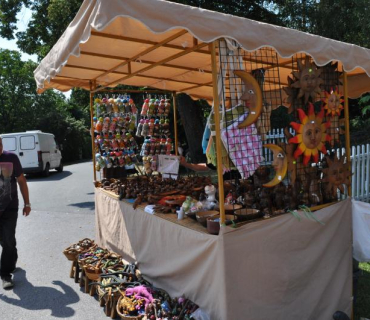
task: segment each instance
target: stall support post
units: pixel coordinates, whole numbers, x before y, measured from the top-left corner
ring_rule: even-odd
[[[175,147],[175,154],[177,157],[178,153],[178,138],[177,117],[177,113],[176,96],[176,92],[173,92],[173,104],[174,122],[174,129]]]
[[[348,93],[348,81],[347,74],[344,70],[343,72],[343,76],[344,98],[344,104],[345,126],[345,144],[346,152],[347,164],[349,172],[351,172],[350,148],[350,144],[349,123],[349,114]],[[351,308],[351,319],[353,320],[354,318],[354,314],[353,301],[352,299]],[[349,183],[348,190],[348,196],[351,196],[351,183]],[[353,280],[352,282],[352,296],[354,295]],[[351,275],[353,275],[353,264],[351,264]],[[351,175],[350,178],[351,180]],[[351,246],[352,248],[352,243]]]
[[[344,70],[343,75],[344,96],[344,105],[345,125],[345,144],[346,152],[347,164],[349,172],[351,172],[350,144],[350,134],[349,115],[348,94],[348,83],[347,74]],[[348,196],[351,196],[351,182],[348,187]],[[351,176],[350,179],[351,181]]]
[[[223,179],[222,158],[220,130],[220,116],[219,105],[220,105],[218,93],[217,67],[215,47],[216,44],[214,40],[210,45],[212,68],[212,74],[213,96],[214,114],[216,137],[216,146],[217,164],[217,168],[219,192],[219,198],[220,220],[221,225],[225,223],[224,195]]]
[[[93,167],[94,183],[95,185],[96,179],[96,173],[95,166],[96,162],[95,155],[94,133],[93,117],[94,115],[93,105],[93,101],[94,93],[91,91],[95,90],[95,83],[94,83],[90,81],[90,116],[91,126],[91,130],[90,135],[91,133],[92,151]]]

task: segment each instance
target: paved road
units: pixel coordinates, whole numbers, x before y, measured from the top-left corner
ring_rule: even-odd
[[[26,218],[20,215],[18,220],[17,235],[19,258],[18,265],[19,269],[14,276],[15,288],[10,291],[5,291],[0,286],[0,320],[36,320],[61,318],[87,320],[94,319],[98,320],[107,318],[95,298],[83,293],[78,285],[69,277],[70,263],[61,252],[68,246],[85,237],[94,238],[95,231],[94,212],[94,204],[93,169],[91,161],[83,163],[66,166],[63,173],[52,172],[49,178],[35,177],[27,177],[32,207],[31,215]]]

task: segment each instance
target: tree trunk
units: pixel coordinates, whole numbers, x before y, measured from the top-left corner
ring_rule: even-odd
[[[192,162],[197,163],[202,163],[206,162],[206,158],[203,153],[202,146],[202,140],[204,129],[203,120],[203,116],[201,112],[201,107],[196,104],[188,95],[184,94],[178,94],[177,97],[177,105],[180,116],[181,122],[184,128],[185,134],[189,147],[188,154]],[[179,141],[180,146],[182,141]]]

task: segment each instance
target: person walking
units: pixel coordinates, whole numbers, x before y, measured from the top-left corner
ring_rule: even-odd
[[[13,287],[12,274],[15,270],[18,257],[16,245],[16,239],[15,235],[18,216],[18,210],[19,204],[18,199],[17,182],[24,201],[23,215],[27,217],[30,213],[31,209],[29,198],[29,193],[26,179],[24,176],[22,167],[18,157],[16,154],[3,150],[3,145],[1,135],[0,137],[0,243],[2,247],[1,261],[0,264],[0,274],[2,281],[3,289],[9,289]]]

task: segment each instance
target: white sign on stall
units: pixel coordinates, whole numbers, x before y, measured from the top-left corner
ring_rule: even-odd
[[[176,180],[178,176],[180,162],[180,158],[179,156],[167,155],[158,155],[158,172],[162,173],[163,178],[169,178],[174,179]]]

